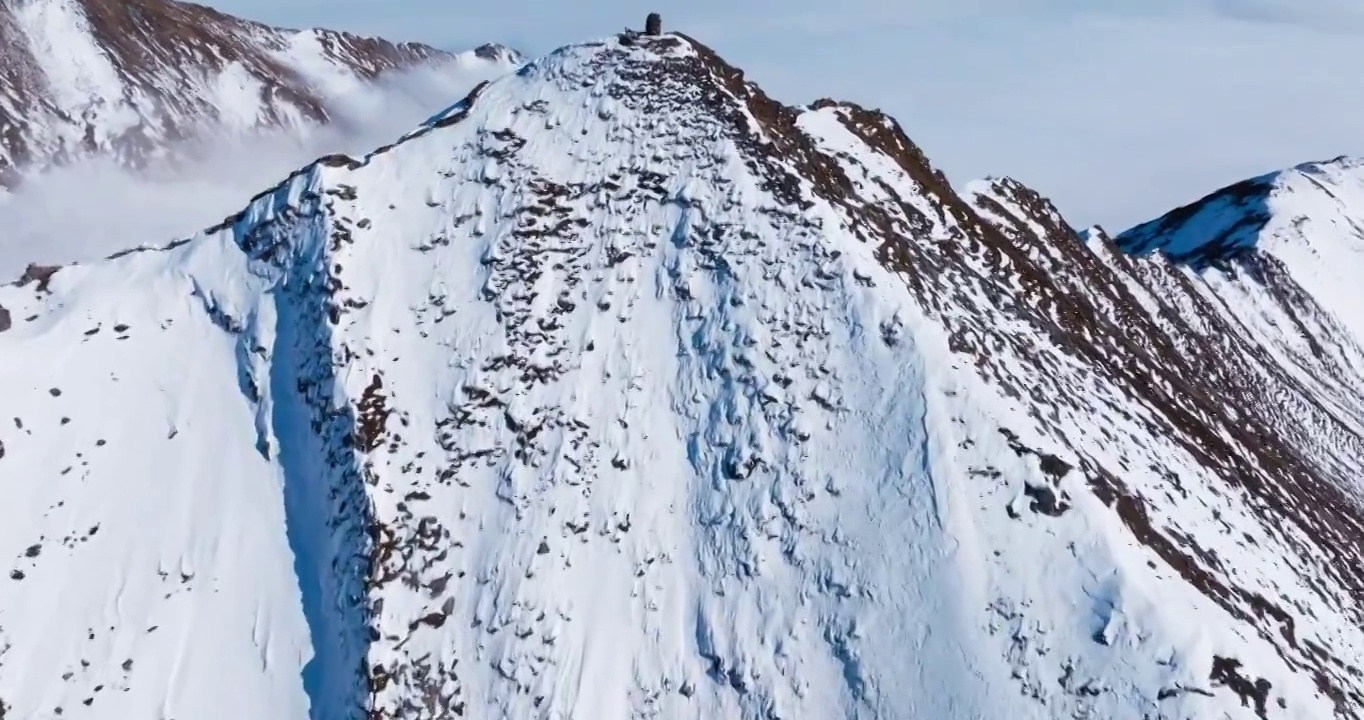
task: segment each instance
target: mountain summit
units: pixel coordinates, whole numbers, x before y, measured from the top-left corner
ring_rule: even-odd
[[[1197,265],[1218,264],[1236,266],[1242,259],[1254,267],[1269,261],[1284,269],[1352,334],[1356,342],[1364,342],[1364,302],[1360,300],[1359,279],[1364,273],[1364,159],[1341,156],[1329,161],[1307,163],[1228,186],[1162,217],[1126,231],[1117,240],[1128,252],[1143,254],[1157,251],[1177,261]]]
[[[1330,316],[1286,273],[1208,278],[1160,256],[1132,258],[1101,232],[1077,235],[1043,197],[1009,178],[979,182],[958,194],[889,116],[848,103],[779,104],[701,43],[679,34],[628,34],[562,49],[487,84],[407,136],[362,158],[331,156],[304,168],[214,228],[166,248],[130,252],[96,265],[38,269],[0,292],[0,395],[12,420],[0,426],[0,554],[12,564],[0,587],[0,700],[15,718],[557,718],[1350,718],[1364,718],[1364,513],[1356,484],[1364,469],[1363,353],[1316,320]]]
[[[137,165],[165,150],[166,145],[210,129],[234,131],[325,122],[333,116],[335,101],[392,71],[422,67],[445,68],[461,65],[472,71],[487,65],[487,77],[510,69],[522,59],[514,52],[492,44],[458,57],[425,45],[387,41],[326,30],[284,30],[236,18],[202,6],[170,0],[3,0],[0,4],[0,39],[7,50],[0,58],[0,184],[14,185],[25,167],[59,164],[92,153],[108,154]]]

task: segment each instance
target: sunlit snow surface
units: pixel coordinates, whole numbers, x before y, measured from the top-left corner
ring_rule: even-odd
[[[1170,264],[1129,262],[1104,238],[1087,248],[1011,182],[981,183],[960,200],[854,128],[847,107],[779,111],[750,96],[703,47],[670,36],[572,46],[489,84],[395,146],[357,161],[338,156],[306,168],[220,227],[167,250],[138,252],[0,290],[13,326],[0,334],[1,473],[0,552],[15,573],[0,580],[0,698],[16,718],[302,718],[438,718],[1255,718],[1327,718],[1341,710],[1316,686],[1314,668],[1331,667],[1330,686],[1358,694],[1360,683],[1307,648],[1358,666],[1364,642],[1348,582],[1322,568],[1358,557],[1332,555],[1302,526],[1266,524],[1257,500],[1226,478],[1280,480],[1229,423],[1182,394],[1132,389],[1177,379],[1158,356],[1102,356],[1105,351],[1184,340],[1208,296]],[[1359,428],[1309,403],[1281,375],[1282,357],[1246,353],[1244,381],[1275,390],[1324,451],[1309,469],[1330,480],[1360,470]],[[1129,310],[1117,297],[1169,313],[1139,325],[1170,338],[1098,338],[1076,351],[1072,338],[1111,331]],[[1199,457],[1184,412],[1249,458],[1244,466]],[[1170,563],[1178,556],[1231,590],[1220,599]],[[1237,352],[1265,340],[1219,326]],[[1077,325],[1065,312],[1081,303],[1100,319]],[[1361,405],[1332,385],[1342,414]],[[1060,262],[1079,257],[1092,287]],[[1150,521],[1138,538],[1132,507]]]
[[[1364,268],[1364,160],[1343,157],[1325,162],[1308,163],[1227,188],[1161,218],[1129,230],[1117,240],[1126,248],[1139,251],[1161,250],[1179,259],[1210,243],[1240,248],[1256,248],[1281,262],[1298,283],[1352,333],[1357,342],[1364,342],[1364,286],[1359,281]]]

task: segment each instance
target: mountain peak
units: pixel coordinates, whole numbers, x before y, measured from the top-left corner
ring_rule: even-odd
[[[1157,219],[1130,229],[1119,235],[1118,242],[1126,252],[1141,255],[1158,250],[1176,262],[1186,263],[1197,267],[1225,263],[1254,248],[1261,230],[1272,216],[1268,203],[1273,191],[1284,175],[1276,172],[1242,181],[1216,191],[1192,203],[1180,207]]]
[[[0,7],[0,37],[9,49],[0,62],[0,181],[13,186],[25,169],[60,164],[89,154],[108,154],[135,166],[165,152],[165,146],[214,126],[228,132],[329,121],[334,99],[388,72],[451,62],[452,55],[424,45],[394,42],[320,29],[294,31],[239,19],[204,6],[168,0],[43,0],[31,2],[9,2]],[[515,53],[490,47],[477,56],[480,62],[508,70],[517,60]]]
[[[527,61],[526,57],[518,51],[497,43],[484,43],[473,50],[474,56],[487,60],[512,65],[520,65]]]
[[[1116,240],[1126,252],[1141,255],[1157,251],[1178,263],[1199,269],[1210,267],[1226,270],[1250,269],[1254,275],[1268,263],[1291,275],[1357,343],[1364,343],[1364,313],[1358,300],[1358,275],[1364,271],[1364,159],[1342,156],[1327,161],[1309,162],[1230,185],[1156,219],[1124,231]]]
[[[1159,250],[1174,261],[1200,267],[1225,264],[1259,246],[1267,226],[1276,217],[1287,219],[1302,215],[1319,200],[1336,204],[1357,193],[1364,180],[1364,159],[1347,156],[1339,156],[1330,160],[1303,163],[1288,169],[1268,173],[1229,185],[1155,219],[1129,229],[1120,234],[1118,241],[1127,252],[1140,255]]]
[[[1313,161],[1297,165],[1293,168],[1300,172],[1347,171],[1356,170],[1364,166],[1364,157],[1359,157],[1347,155],[1339,155],[1329,160],[1323,161]]]

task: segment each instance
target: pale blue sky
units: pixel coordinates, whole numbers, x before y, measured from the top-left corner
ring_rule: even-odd
[[[598,0],[577,3],[522,0],[207,0],[226,11],[292,27],[320,25],[461,49],[493,40],[535,54],[640,24],[647,10],[661,11],[666,27],[681,29],[710,44],[776,97],[793,105],[828,95],[884,108],[901,120],[916,143],[957,183],[988,174],[1012,175],[1053,197],[1074,224],[1100,223],[1115,231],[1232,181],[1281,166],[1344,154],[1364,154],[1364,74],[1357,69],[1364,32],[1364,1],[1344,0],[705,0],[637,2]]]

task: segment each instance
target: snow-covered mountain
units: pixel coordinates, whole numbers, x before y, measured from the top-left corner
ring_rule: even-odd
[[[297,127],[331,120],[337,100],[357,92],[387,72],[425,67],[484,75],[483,80],[509,70],[522,59],[514,52],[493,44],[456,56],[420,44],[396,43],[325,30],[284,30],[236,18],[202,6],[170,0],[3,0],[0,4],[0,40],[6,49],[0,56],[0,185],[14,186],[27,169],[64,163],[89,154],[111,155],[137,166],[165,152],[168,145],[206,133],[238,132],[268,127]]]
[[[1340,157],[1330,161],[1308,163],[1232,185],[1122,234],[1117,241],[1129,251],[1140,255],[1158,250],[1179,261],[1199,266],[1254,257],[1253,265],[1272,264],[1274,270],[1289,274],[1361,343],[1364,342],[1364,294],[1359,280],[1364,274],[1364,159]]]
[[[0,552],[12,565],[0,588],[0,700],[11,718],[871,718],[1364,718],[1364,505],[1364,354],[1305,285],[1261,252],[1242,262],[1258,272],[1197,271],[1163,254],[1129,257],[1099,229],[1077,235],[1043,197],[1010,179],[986,180],[957,193],[890,117],[845,102],[781,105],[692,38],[628,34],[563,49],[485,85],[413,133],[362,158],[332,155],[304,168],[219,225],[187,240],[89,265],[32,269],[0,297],[0,462]]]

